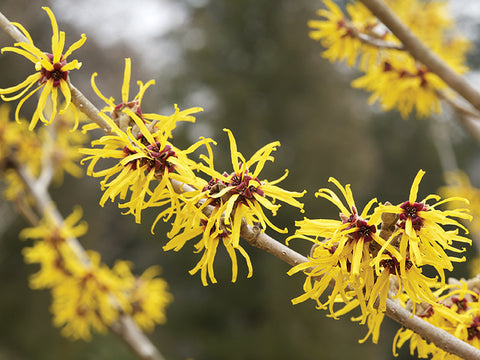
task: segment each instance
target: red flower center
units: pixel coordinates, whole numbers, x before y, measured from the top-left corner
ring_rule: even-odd
[[[260,195],[260,196],[264,196],[264,192],[254,185],[261,185],[260,181],[256,177],[255,179],[248,175],[248,170],[246,170],[242,177],[236,174],[232,177],[232,181],[229,185],[233,187],[230,192],[234,194],[236,193],[240,195],[239,198],[240,201],[246,203],[246,199],[252,199],[254,198],[253,194],[256,193]]]
[[[399,206],[404,210],[399,216],[399,218],[402,222],[400,226],[405,229],[405,221],[410,218],[414,229],[418,231],[423,227],[423,223],[424,219],[418,215],[418,212],[428,210],[424,203],[418,203],[416,202],[412,204],[408,200]]]
[[[473,340],[475,337],[480,338],[480,333],[479,329],[480,325],[480,317],[478,316],[476,316],[470,326],[470,327],[467,328],[468,340]]]
[[[143,120],[143,114],[140,107],[138,99],[127,103],[122,102],[115,106],[114,110],[112,111],[111,115],[114,121],[119,115],[120,114],[122,114],[122,110],[128,107],[130,109],[135,113]]]
[[[218,235],[217,233],[216,239],[228,238],[229,236],[229,232],[228,234],[227,230],[223,229]],[[201,219],[201,225],[205,228],[207,227],[208,221],[204,219]],[[217,230],[216,225],[215,225],[211,228],[210,233],[211,234],[212,234]]]
[[[452,297],[452,303],[456,305],[457,307],[457,313],[461,313],[466,311],[468,307],[468,301],[466,298],[460,299],[457,297]]]
[[[147,164],[147,171],[155,170],[154,171],[162,174],[167,168],[169,173],[173,172],[176,166],[167,160],[171,157],[177,157],[175,152],[170,145],[166,145],[163,149],[160,149],[160,142],[156,142],[155,146],[150,144],[147,146],[149,158],[141,158],[138,162],[140,167]],[[123,150],[126,156],[128,156],[137,153],[137,152],[125,146]],[[128,163],[132,170],[137,170],[137,160],[133,160]]]
[[[343,220],[343,224],[347,223],[351,224],[344,230],[348,230],[354,228],[358,229],[348,235],[355,240],[359,240],[361,238],[368,242],[373,240],[373,235],[377,230],[375,225],[368,225],[368,222],[359,216],[358,217],[356,207],[352,206],[352,213],[347,219],[345,215],[345,220]]]
[[[226,173],[222,174],[226,178],[230,177],[230,181],[226,181],[221,179],[211,179],[208,184],[202,191],[210,190],[210,193],[220,191],[222,188],[229,187],[228,195],[231,196],[235,194],[239,194],[236,202],[239,203],[247,204],[247,199],[254,199],[254,193],[255,193],[263,197],[265,193],[257,186],[262,184],[261,183],[258,178],[254,178],[249,175],[247,170],[242,174],[237,174],[233,173],[229,175]],[[212,205],[219,205],[220,199],[214,199],[218,201],[213,201]]]
[[[390,257],[390,259],[385,259],[380,261],[380,265],[384,267],[385,270],[390,272],[390,274],[395,275],[399,273],[400,271],[400,263],[394,256],[389,253],[387,253]],[[408,270],[413,266],[413,263],[407,257],[405,264],[405,269]]]
[[[363,238],[365,242],[369,241],[373,241],[373,235],[376,231],[376,229],[375,225],[368,225],[367,221],[359,217],[356,221],[355,225],[358,229],[358,230],[350,234],[355,240],[360,240],[358,239]]]
[[[55,87],[59,86],[61,81],[62,80],[66,81],[68,76],[68,71],[61,71],[62,67],[66,65],[67,61],[61,57],[60,62],[53,63],[53,55],[48,53],[46,54],[50,61],[53,66],[53,70],[50,71],[43,67],[41,69],[41,77],[39,81],[40,84],[43,84],[52,79],[54,88]]]

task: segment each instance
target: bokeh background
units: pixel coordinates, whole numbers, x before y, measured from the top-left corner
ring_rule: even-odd
[[[336,217],[339,211],[326,201],[314,197],[315,191],[326,186],[330,176],[351,184],[360,209],[372,197],[397,203],[406,199],[414,176],[420,168],[428,172],[421,184],[420,197],[434,192],[444,183],[443,172],[456,165],[469,173],[474,184],[480,181],[479,147],[455,123],[455,116],[446,107],[443,115],[430,119],[401,119],[396,111],[384,113],[366,104],[368,94],[350,88],[349,83],[359,74],[341,64],[331,64],[322,58],[320,44],[308,38],[307,22],[321,5],[321,1],[299,0],[136,0],[56,0],[49,1],[1,0],[0,9],[10,20],[23,23],[40,47],[48,48],[51,34],[48,18],[39,6],[50,5],[67,37],[67,46],[86,32],[88,41],[74,56],[83,62],[82,69],[71,74],[71,81],[99,106],[103,103],[93,94],[89,84],[91,73],[98,72],[98,83],[104,93],[119,99],[125,57],[132,57],[132,80],[156,80],[156,85],[148,91],[142,106],[144,112],[172,113],[175,103],[182,109],[193,106],[203,106],[196,123],[178,127],[175,140],[180,148],[204,135],[217,139],[217,167],[229,170],[228,141],[223,128],[232,129],[240,151],[248,157],[265,144],[278,139],[281,143],[274,164],[268,164],[261,177],[275,180],[288,167],[291,175],[281,184],[289,190],[308,191],[304,200],[307,217]],[[113,264],[116,259],[132,260],[138,273],[152,265],[159,264],[175,298],[167,311],[168,323],[156,328],[150,337],[167,359],[243,359],[392,359],[391,344],[398,325],[389,319],[384,320],[379,345],[358,343],[368,329],[346,319],[332,320],[312,302],[292,306],[290,300],[302,292],[303,276],[286,276],[289,266],[256,248],[246,247],[254,265],[254,278],[246,279],[246,267],[241,261],[239,281],[230,283],[230,260],[220,251],[215,262],[218,284],[203,287],[199,277],[187,274],[200,258],[189,244],[179,253],[162,251],[167,227],[158,226],[154,236],[149,232],[154,213],[146,214],[143,225],[136,225],[132,217],[122,216],[115,204],[107,203],[103,210],[98,204],[101,194],[97,180],[67,178],[63,186],[51,189],[60,209],[67,216],[77,203],[83,207],[91,230],[81,241],[86,248],[99,251],[107,264]],[[67,340],[51,323],[49,292],[29,290],[28,278],[37,268],[23,263],[21,251],[26,244],[17,239],[19,230],[27,225],[11,205],[0,199],[0,360],[46,359],[135,359],[115,335],[98,335],[90,342]],[[12,54],[0,55],[0,86],[5,87],[17,83],[31,72],[31,64]],[[465,1],[455,0],[452,11],[473,40],[478,27],[475,9]],[[294,231],[294,221],[304,218],[299,211],[284,206],[273,221]],[[291,245],[299,252],[308,253],[309,245],[298,240]],[[478,51],[473,50],[469,64],[474,70],[478,65]],[[453,276],[468,276],[466,264],[461,264]],[[0,32],[0,46],[9,46],[13,41]],[[400,359],[409,359],[408,349],[402,349]],[[267,232],[282,242],[286,235]]]

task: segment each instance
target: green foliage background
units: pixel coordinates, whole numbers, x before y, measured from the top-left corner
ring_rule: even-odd
[[[262,177],[272,179],[281,176],[286,167],[291,173],[282,186],[290,190],[307,190],[305,215],[284,206],[273,222],[294,231],[294,221],[304,218],[337,217],[337,209],[313,195],[318,188],[325,187],[330,176],[352,185],[360,208],[372,197],[397,203],[406,199],[413,177],[420,168],[427,171],[420,190],[420,197],[435,191],[443,182],[433,129],[442,129],[452,134],[461,167],[471,169],[479,150],[449,119],[402,120],[396,112],[382,113],[366,104],[367,95],[349,87],[349,82],[358,74],[342,65],[332,65],[320,57],[321,45],[308,38],[307,22],[322,3],[303,0],[182,1],[189,14],[187,22],[164,36],[181,50],[180,60],[169,68],[155,68],[155,61],[145,65],[145,55],[129,42],[106,49],[95,42],[95,28],[78,29],[57,16],[61,29],[66,31],[68,45],[84,31],[89,38],[85,46],[75,54],[85,65],[72,75],[72,80],[97,106],[103,106],[90,90],[89,81],[92,72],[99,72],[98,82],[105,93],[119,98],[125,57],[133,57],[133,80],[155,78],[157,85],[149,91],[142,107],[144,112],[172,113],[174,102],[182,109],[192,106],[204,106],[205,112],[198,115],[196,124],[179,127],[176,140],[178,146],[186,145],[203,134],[218,141],[217,152],[218,168],[230,169],[227,138],[222,129],[227,126],[235,134],[240,151],[249,156],[266,143],[277,140],[282,142],[274,164],[268,165]],[[167,311],[168,323],[157,328],[150,337],[167,359],[352,359],[391,359],[391,343],[397,325],[388,319],[384,322],[379,345],[357,343],[367,330],[345,318],[337,321],[326,317],[326,312],[316,310],[313,302],[292,306],[289,300],[302,292],[303,276],[287,277],[288,266],[268,254],[246,246],[254,265],[254,278],[245,280],[246,268],[241,262],[239,281],[230,284],[230,260],[220,252],[214,266],[220,284],[203,287],[199,278],[187,274],[199,258],[190,245],[179,253],[163,253],[168,225],[158,226],[154,235],[149,232],[154,213],[146,214],[143,225],[135,225],[133,218],[122,216],[114,204],[99,207],[100,190],[96,179],[68,179],[63,187],[52,190],[64,215],[70,213],[74,204],[81,204],[90,227],[89,234],[81,240],[85,247],[98,250],[109,265],[119,258],[135,262],[138,273],[153,264],[160,264],[176,300]],[[14,207],[0,200],[3,222],[0,246],[0,359],[134,359],[114,335],[97,336],[89,343],[68,341],[52,326],[49,312],[50,294],[45,291],[33,291],[28,288],[28,276],[37,269],[23,263],[18,231],[27,224],[14,213]],[[48,47],[50,39],[48,19],[39,6],[48,5],[55,11],[56,1],[2,0],[0,9],[10,20],[21,22],[33,35],[35,41]],[[28,63],[19,63],[16,55],[2,55],[0,59],[1,87],[17,83],[31,71]],[[186,46],[187,40],[200,34],[204,46]],[[308,244],[296,240],[291,246],[303,253],[308,253]],[[0,46],[11,45],[11,39],[0,33]],[[105,13],[105,20],[115,27],[122,27]],[[269,230],[270,235],[282,241],[287,237]],[[143,0],[128,5],[142,8]],[[466,275],[464,267],[455,276]],[[89,16],[87,11],[76,16]]]

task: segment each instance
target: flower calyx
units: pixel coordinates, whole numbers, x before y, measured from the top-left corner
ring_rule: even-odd
[[[127,132],[127,129],[130,128],[133,135],[138,138],[138,137],[143,135],[140,129],[131,115],[123,110],[128,109],[136,115],[146,126],[148,130],[152,133],[154,132],[154,128],[158,121],[153,121],[147,124],[143,117],[143,114],[141,110],[139,100],[135,100],[126,103],[122,102],[115,106],[115,107],[110,113],[110,115],[115,124],[124,132]]]
[[[53,87],[57,87],[60,86],[60,81],[62,80],[67,81],[68,75],[68,70],[61,70],[67,63],[66,59],[62,55],[59,62],[53,63],[54,55],[49,53],[45,53],[53,67],[53,70],[48,70],[44,67],[40,65],[41,67],[40,72],[41,70],[41,76],[39,80],[39,84],[41,85],[47,82],[48,80],[53,79]]]
[[[348,234],[348,237],[356,241],[358,241],[361,237],[365,241],[369,242],[373,240],[373,235],[377,229],[375,225],[368,225],[368,222],[357,214],[356,208],[352,205],[352,214],[348,217],[344,214],[340,212],[340,218],[344,224],[349,224],[345,230],[348,230],[353,228],[357,228],[357,230],[352,232]]]
[[[400,208],[403,209],[403,213],[399,214],[400,226],[401,228],[405,228],[405,222],[410,218],[412,226],[415,230],[419,231],[423,226],[424,219],[420,216],[419,216],[418,212],[422,211],[426,211],[428,208],[426,204],[422,202],[420,203],[416,202],[412,203],[408,201],[406,201],[400,205]]]
[[[262,184],[258,178],[254,178],[250,175],[247,168],[241,175],[234,172],[230,174],[226,173],[221,174],[226,178],[224,179],[211,179],[206,187],[204,187],[203,191],[209,191],[209,195],[222,201],[225,203],[232,195],[238,194],[237,203],[247,204],[247,200],[254,200],[254,194],[264,197],[265,195],[263,191],[259,188]],[[218,203],[213,205],[219,205]]]
[[[161,148],[161,143],[157,141],[155,145],[149,144],[144,136],[140,135],[138,140],[147,142],[146,147],[146,153],[147,157],[139,159],[138,165],[136,160],[129,161],[129,163],[132,168],[132,170],[136,170],[138,166],[143,167],[141,166],[147,165],[147,171],[155,170],[155,175],[162,176],[167,169],[169,173],[175,171],[175,165],[170,162],[169,159],[171,157],[178,157],[172,147],[168,144]],[[126,145],[123,150],[126,156],[132,155],[136,153],[136,151],[131,149]]]

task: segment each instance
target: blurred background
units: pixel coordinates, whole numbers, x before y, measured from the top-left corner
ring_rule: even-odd
[[[181,110],[194,106],[204,107],[196,123],[178,127],[175,138],[176,146],[185,147],[203,135],[217,140],[217,168],[230,170],[230,159],[225,156],[229,144],[223,128],[232,129],[240,150],[247,158],[268,142],[279,140],[282,145],[276,153],[275,163],[266,165],[261,178],[276,179],[288,168],[291,172],[281,187],[291,190],[308,192],[304,199],[306,214],[309,218],[336,217],[339,211],[326,201],[313,197],[317,190],[328,185],[328,177],[333,176],[343,184],[351,184],[360,209],[373,197],[394,203],[406,200],[413,179],[419,168],[428,172],[421,184],[419,198],[435,192],[444,182],[439,150],[453,156],[458,166],[469,174],[474,185],[480,185],[479,147],[455,123],[455,115],[445,108],[442,116],[430,119],[402,119],[396,111],[384,113],[366,104],[367,93],[350,88],[349,83],[360,74],[341,64],[331,64],[322,58],[320,44],[308,38],[307,21],[316,17],[315,10],[323,5],[320,1],[298,0],[136,0],[56,0],[49,1],[1,0],[0,9],[9,20],[19,22],[27,28],[40,48],[49,48],[51,34],[48,16],[39,6],[50,5],[67,37],[67,47],[85,33],[89,40],[74,55],[83,65],[70,79],[97,106],[104,106],[89,86],[91,73],[98,72],[97,83],[104,94],[119,99],[125,57],[132,57],[132,80],[156,80],[156,85],[149,89],[142,105],[143,111],[170,115],[177,103]],[[83,207],[91,231],[81,240],[85,248],[99,251],[107,264],[112,265],[116,259],[132,260],[138,274],[151,265],[159,264],[175,298],[167,311],[168,323],[157,328],[149,337],[169,360],[264,359],[392,359],[391,343],[399,326],[388,318],[383,322],[379,345],[358,342],[368,330],[346,318],[333,320],[309,301],[292,307],[290,300],[302,293],[303,275],[288,277],[289,266],[258,249],[245,246],[254,264],[254,278],[246,279],[246,265],[240,261],[238,282],[231,284],[231,260],[220,251],[214,264],[219,284],[203,287],[199,277],[187,274],[199,259],[190,243],[179,253],[162,251],[167,227],[158,226],[153,236],[149,227],[156,214],[146,214],[143,225],[135,225],[133,217],[122,216],[115,204],[107,203],[103,210],[98,204],[101,195],[98,180],[67,178],[63,186],[51,189],[60,209],[67,216],[77,203]],[[19,230],[27,225],[10,204],[0,199],[0,359],[39,359],[136,359],[114,335],[96,335],[91,342],[73,342],[62,337],[51,321],[49,292],[29,290],[28,277],[38,269],[23,262],[21,250],[26,244],[17,239]],[[31,72],[31,64],[12,54],[0,55],[0,79],[3,87],[16,84]],[[475,9],[467,8],[467,1],[455,1],[452,10],[473,42],[478,29]],[[299,211],[283,206],[273,222],[294,232],[294,221],[304,218]],[[297,239],[291,246],[306,255],[309,245]],[[453,276],[468,276],[467,266],[460,263]],[[478,51],[473,50],[469,64],[474,70],[478,65]],[[12,40],[0,32],[0,46],[11,46]],[[286,236],[269,231],[270,235],[283,242]],[[400,359],[409,359],[408,349],[402,349]]]

